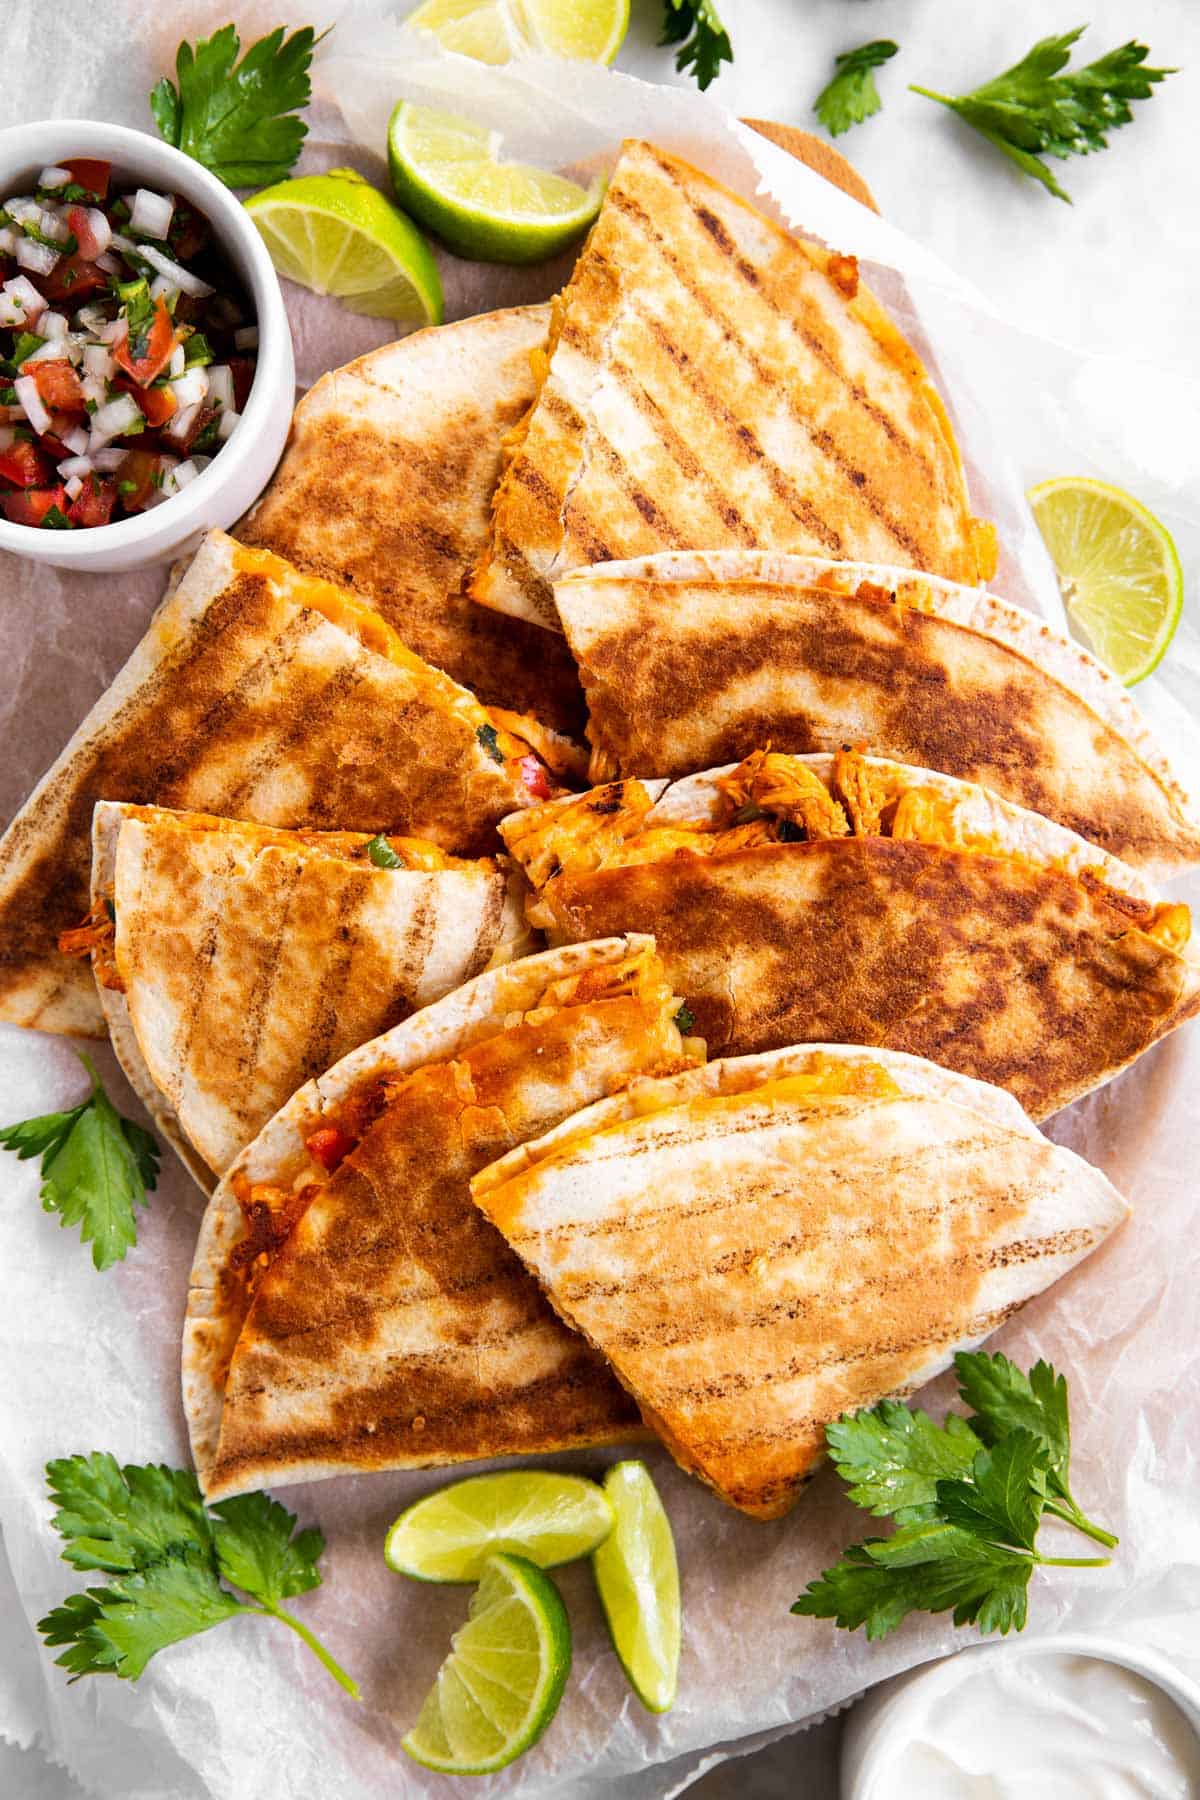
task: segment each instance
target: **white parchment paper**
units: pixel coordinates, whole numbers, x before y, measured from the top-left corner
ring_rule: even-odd
[[[70,1686],[38,1645],[32,1622],[81,1582],[59,1560],[41,1473],[47,1457],[104,1447],[126,1461],[187,1461],[178,1389],[178,1336],[201,1197],[170,1160],[128,1261],[105,1276],[37,1204],[37,1169],[3,1158],[0,1464],[0,1738],[41,1746],[91,1793],[115,1800],[366,1800],[450,1790],[397,1749],[467,1604],[465,1591],[404,1584],[382,1566],[382,1534],[402,1504],[446,1479],[437,1472],[316,1483],[279,1496],[328,1535],[324,1588],[296,1605],[363,1684],[366,1704],[354,1707],[283,1629],[244,1619],[160,1655],[137,1685],[97,1679]],[[383,123],[399,95],[462,107],[466,81],[472,110],[508,134],[511,150],[561,165],[610,156],[622,134],[646,135],[678,149],[786,220],[863,259],[905,328],[920,340],[954,411],[978,509],[998,521],[1004,554],[997,589],[1061,619],[1050,570],[1020,495],[1032,480],[1073,471],[1128,485],[1166,521],[1192,574],[1200,567],[1196,389],[1170,370],[1085,356],[1021,332],[935,258],[688,90],[664,90],[609,72],[537,64],[487,73],[414,44],[372,9],[305,6],[305,19],[340,22],[321,59],[304,171],[349,162],[379,180]],[[1133,1201],[1135,1219],[1096,1256],[994,1340],[1022,1364],[1045,1354],[1070,1374],[1078,1495],[1123,1537],[1113,1569],[1034,1577],[1032,1628],[1113,1627],[1153,1637],[1200,1671],[1200,1506],[1195,1145],[1200,1038],[1194,1026],[1179,1033],[1112,1086],[1055,1120],[1051,1133],[1097,1162]],[[821,1477],[790,1519],[761,1525],[731,1514],[661,1454],[650,1454],[679,1542],[685,1597],[685,1642],[679,1701],[669,1716],[651,1719],[632,1698],[605,1639],[586,1568],[561,1575],[575,1634],[575,1667],[560,1716],[536,1751],[473,1793],[661,1800],[719,1761],[844,1701],[875,1681],[969,1638],[938,1620],[915,1620],[880,1646],[788,1614],[789,1603],[864,1525],[831,1476]],[[162,589],[161,570],[130,577],[63,577],[0,557],[1,815],[7,818],[134,646]],[[68,70],[42,32],[27,33],[29,81],[46,95],[45,113],[106,116],[145,127],[142,95],[171,60],[181,30],[195,37],[228,17],[225,3],[187,8],[111,0]],[[74,1102],[85,1084],[69,1044],[0,1026],[0,1121]],[[1193,787],[1200,785],[1200,633],[1186,615],[1165,666],[1137,695]],[[393,333],[287,287],[302,384]],[[569,271],[570,255],[539,271],[494,270],[441,258],[450,316],[552,293]],[[276,11],[255,3],[238,9],[244,39],[276,23]],[[97,1056],[119,1106],[137,1110],[107,1050]],[[924,1397],[935,1412],[951,1397],[945,1380]],[[558,1459],[595,1472],[609,1457]],[[1200,901],[1196,880],[1177,891]]]

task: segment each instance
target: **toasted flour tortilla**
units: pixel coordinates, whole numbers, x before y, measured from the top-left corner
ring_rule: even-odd
[[[526,914],[557,943],[624,929],[653,932],[667,970],[713,1054],[745,1054],[804,1041],[858,1042],[909,1051],[1010,1090],[1039,1119],[1105,1082],[1200,1008],[1200,971],[1186,908],[1163,903],[1141,876],[1077,835],[970,783],[880,758],[772,755],[681,780],[613,783],[512,817],[501,832],[534,889]],[[724,795],[721,782],[739,784],[740,805]]]
[[[489,702],[533,715],[555,730],[579,735],[583,696],[566,646],[475,607],[462,591],[466,576],[488,539],[490,499],[500,474],[502,441],[534,397],[531,355],[545,340],[550,309],[537,306],[502,310],[415,333],[323,376],[299,403],[281,465],[267,491],[235,532],[243,541],[274,550],[305,570],[345,585],[377,607],[414,651]]]
[[[554,313],[536,400],[511,442],[494,502],[491,541],[472,578],[471,594],[485,606],[560,630],[551,584],[580,566],[670,549],[771,546],[779,549],[902,563],[973,583],[994,570],[995,536],[971,516],[959,453],[943,402],[916,353],[858,277],[856,261],[789,234],[702,172],[646,142],[624,144],[601,210]]]
[[[389,846],[408,866],[381,868],[370,862],[364,833],[291,833],[190,813],[102,801],[95,814],[91,912],[104,936],[92,959],[110,1037],[131,1082],[172,1141],[188,1145],[187,1163],[208,1188],[296,1089],[342,1056],[487,968],[532,947],[506,872],[491,861],[458,861],[408,839]]]
[[[765,741],[782,752],[832,751],[843,743],[867,742],[880,754],[986,784],[1001,795],[1058,821],[1139,867],[1167,874],[1200,859],[1200,821],[1124,687],[1096,659],[1025,610],[988,593],[896,567],[753,551],[675,552],[576,572],[555,585],[555,601],[585,686],[594,781],[641,774],[675,776],[742,757]]]
[[[236,1161],[208,1204],[193,1266],[183,1349],[184,1399],[197,1471],[209,1496],[343,1472],[418,1466],[639,1437],[641,1417],[597,1356],[562,1327],[518,1262],[470,1204],[468,1178],[517,1143],[639,1077],[667,1072],[695,1060],[700,1047],[684,1042],[649,939],[624,938],[544,953],[484,974],[348,1057],[295,1095]],[[341,1160],[329,1173],[313,1159],[330,1131],[343,1134]]]
[[[484,1171],[471,1183],[475,1202],[538,1277],[563,1318],[604,1354],[681,1465],[742,1511],[767,1519],[787,1511],[824,1452],[824,1427],[841,1415],[917,1389],[1090,1253],[1129,1213],[1125,1201],[1098,1170],[1043,1138],[1009,1096],[909,1056],[819,1044],[713,1064],[596,1105]]]
[[[89,906],[92,812],[98,800],[130,801],[215,813],[274,826],[398,833],[426,837],[443,848],[469,856],[497,849],[494,826],[501,816],[533,797],[524,777],[529,745],[517,739],[461,686],[411,653],[378,615],[329,583],[299,573],[281,559],[213,531],[156,613],[142,641],[0,839],[0,1019],[45,1030],[100,1035],[104,1019],[88,965],[59,955],[58,935],[79,924]]]

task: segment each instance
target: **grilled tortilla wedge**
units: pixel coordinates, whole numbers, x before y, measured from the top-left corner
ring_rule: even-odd
[[[770,546],[776,549],[899,562],[967,582],[990,578],[995,562],[994,533],[970,515],[961,461],[946,410],[918,356],[859,278],[855,261],[788,234],[708,176],[645,142],[624,145],[596,223],[553,314],[536,401],[506,446],[507,463],[493,502],[492,539],[472,578],[471,594],[484,605],[559,630],[551,584],[576,567],[669,549]]]
[[[527,917],[561,943],[623,929],[654,932],[667,971],[714,1054],[741,1054],[809,1040],[877,1044],[914,1053],[1011,1090],[1035,1119],[1044,1117],[1107,1080],[1200,1008],[1200,962],[1189,945],[1189,909],[1160,901],[1137,873],[1066,829],[954,778],[842,750],[832,757],[756,753],[740,765],[675,782],[626,780],[517,815],[500,829],[534,889]]]
[[[759,1518],[786,1512],[824,1451],[824,1426],[843,1414],[916,1389],[1090,1253],[1129,1212],[1103,1174],[1040,1135],[1010,1096],[914,1058],[883,1050],[821,1045],[712,1064],[596,1105],[476,1177],[473,1198],[541,1281],[563,1318],[602,1351],[681,1465],[707,1481],[726,1502]]]
[[[598,1356],[559,1323],[533,1280],[470,1202],[469,1177],[522,1141],[639,1077],[683,1068],[703,1053],[675,1022],[680,1000],[669,992],[649,939],[621,939],[545,953],[484,974],[346,1059],[298,1093],[235,1163],[208,1205],[193,1269],[183,1353],[184,1395],[196,1466],[208,1496],[344,1472],[420,1466],[628,1439],[641,1433],[639,1414]]]
[[[99,1036],[105,1023],[87,964],[60,956],[57,939],[88,912],[93,806],[102,799],[193,809],[275,826],[399,833],[428,838],[442,848],[472,856],[496,849],[495,824],[506,813],[554,788],[540,760],[512,728],[527,726],[546,756],[559,748],[535,724],[483,708],[470,693],[411,653],[383,619],[345,591],[297,572],[286,561],[213,531],[155,615],[143,640],[0,839],[0,1020],[43,1029]]]
[[[366,834],[288,832],[191,813],[101,801],[95,811],[91,916],[75,942],[91,959],[110,1037],[131,1082],[206,1189],[300,1086],[348,1053],[492,965],[498,966],[533,947],[508,875],[493,859],[460,860],[419,839],[389,839],[396,868],[377,867],[369,858]]]
[[[805,753],[865,740],[883,755],[983,783],[1004,797],[1051,817],[1128,862],[1163,875],[1200,859],[1200,821],[1124,687],[1099,662],[1027,611],[989,594],[900,568],[752,551],[674,553],[578,571],[555,585],[556,604],[583,679],[590,715],[593,782],[631,775],[677,776],[745,756],[768,738],[776,751]]]
[[[500,474],[502,440],[530,405],[535,390],[530,355],[546,340],[548,307],[505,309],[413,334],[323,376],[298,404],[284,457],[270,487],[235,532],[242,540],[277,552],[305,570],[347,586],[377,608],[413,650],[487,701],[530,714],[560,732],[580,734],[583,717],[582,694],[565,645],[476,607],[463,592],[466,578],[488,540],[490,500]]]

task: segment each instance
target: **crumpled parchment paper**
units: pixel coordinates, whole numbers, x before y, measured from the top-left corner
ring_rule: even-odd
[[[95,1678],[71,1686],[39,1647],[32,1623],[82,1582],[60,1561],[41,1474],[47,1458],[103,1447],[124,1461],[188,1460],[178,1389],[179,1331],[201,1196],[170,1156],[127,1262],[105,1275],[37,1204],[38,1168],[3,1158],[0,1461],[0,1592],[0,1738],[41,1746],[91,1793],[123,1800],[375,1800],[443,1789],[397,1748],[467,1606],[466,1590],[406,1584],[383,1567],[382,1536],[401,1505],[447,1479],[441,1471],[331,1481],[279,1492],[289,1507],[326,1530],[325,1585],[296,1606],[364,1686],[365,1705],[353,1706],[282,1627],[244,1619],[162,1653],[137,1685]],[[1135,490],[1171,527],[1187,567],[1200,560],[1200,510],[1186,437],[1195,399],[1171,371],[1083,356],[1020,332],[938,260],[689,91],[652,88],[625,75],[539,63],[486,73],[411,44],[374,9],[305,6],[306,18],[341,20],[320,61],[304,171],[349,162],[379,180],[382,164],[353,135],[377,147],[395,97],[464,104],[510,133],[511,150],[564,164],[609,155],[622,134],[642,134],[679,149],[787,220],[860,257],[906,330],[919,338],[951,401],[978,510],[998,521],[1004,553],[997,589],[1062,621],[1054,582],[1021,496],[1029,482],[1065,471],[1100,475]],[[1054,1120],[1050,1133],[1098,1163],[1134,1203],[1135,1218],[1112,1242],[992,1340],[1023,1365],[1044,1354],[1069,1373],[1076,1444],[1074,1485],[1088,1511],[1122,1534],[1112,1569],[1034,1576],[1031,1629],[1103,1627],[1151,1637],[1200,1670],[1193,1620],[1200,1601],[1200,1363],[1196,1327],[1200,1245],[1193,1225],[1200,1032],[1179,1032],[1113,1085]],[[717,1763],[845,1701],[880,1679],[969,1639],[942,1620],[915,1619],[880,1646],[788,1613],[790,1602],[865,1526],[831,1474],[820,1478],[790,1518],[766,1525],[731,1514],[660,1452],[649,1453],[678,1541],[686,1602],[680,1700],[662,1719],[641,1710],[608,1647],[586,1567],[560,1572],[575,1635],[575,1666],[560,1716],[535,1751],[473,1793],[662,1800]],[[71,577],[0,557],[0,719],[5,727],[0,816],[9,816],[140,637],[166,575]],[[114,0],[81,61],[64,73],[41,36],[29,39],[29,79],[46,84],[47,112],[103,115],[147,127],[142,98],[184,29],[195,37],[226,18],[225,0],[179,10]],[[74,1103],[85,1081],[67,1042],[0,1026],[0,1121]],[[1200,777],[1200,633],[1186,616],[1164,667],[1137,695],[1193,787]],[[390,338],[392,330],[286,286],[301,383]],[[565,279],[571,256],[536,271],[497,270],[441,258],[450,316],[550,294]],[[96,1057],[121,1109],[137,1110],[109,1052]],[[240,9],[244,42],[277,20],[269,6]],[[953,1393],[945,1378],[922,1398],[937,1413]],[[553,1459],[597,1472],[610,1454]],[[1200,901],[1196,879],[1176,891]]]

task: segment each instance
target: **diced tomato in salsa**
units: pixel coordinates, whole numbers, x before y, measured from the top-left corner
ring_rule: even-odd
[[[138,335],[145,338],[144,352],[136,356],[131,355],[131,345],[127,334],[112,346],[112,353],[116,362],[142,387],[148,386],[165,368],[176,346],[176,334],[173,320],[162,296],[156,302],[154,319],[148,332]]]
[[[85,397],[80,378],[66,359],[47,359],[22,365],[22,374],[31,376],[36,384],[39,396],[46,408],[69,413],[83,413],[85,409]]]
[[[154,478],[160,469],[160,457],[155,453],[142,448],[131,449],[123,460],[116,475],[125,509],[130,512],[143,510],[155,489]]]
[[[81,257],[90,261],[101,253],[101,241],[95,232],[88,216],[88,209],[81,205],[68,207],[66,214],[67,225],[76,239],[78,251]]]
[[[94,475],[85,478],[81,491],[66,509],[66,515],[73,525],[81,527],[101,526],[110,522],[116,498],[116,482],[114,478],[100,479]]]
[[[151,387],[141,388],[128,379],[120,377],[116,384],[120,389],[133,394],[150,427],[157,427],[167,422],[179,410],[174,394],[169,387]]]
[[[11,523],[39,526],[53,506],[65,511],[66,501],[65,486],[61,485],[38,489],[32,488],[21,491],[0,494],[0,509]]]
[[[217,408],[201,405],[186,433],[182,440],[175,440],[185,452],[190,452],[199,438],[217,416]]]
[[[68,301],[79,304],[90,295],[107,287],[108,275],[78,251],[65,258],[61,258],[49,275],[39,279],[40,290],[49,302]]]
[[[548,799],[552,791],[547,772],[540,760],[532,753],[519,758],[519,769],[521,779],[528,792],[538,799]]]
[[[354,1140],[337,1127],[322,1127],[311,1134],[305,1141],[305,1146],[311,1157],[330,1173],[336,1169],[344,1158],[354,1146]]]
[[[6,450],[0,451],[0,478],[22,488],[43,486],[49,481],[51,472],[49,463],[34,444],[17,439]]]
[[[177,198],[169,232],[169,240],[174,257],[185,264],[206,246],[211,234],[207,221],[185,201]]]
[[[234,388],[234,408],[239,414],[244,413],[255,371],[255,364],[252,359],[241,356],[232,356],[228,358]]]
[[[98,201],[105,201],[107,194],[112,165],[107,161],[96,159],[76,158],[62,162],[59,166],[68,170],[72,183],[82,188]]]

